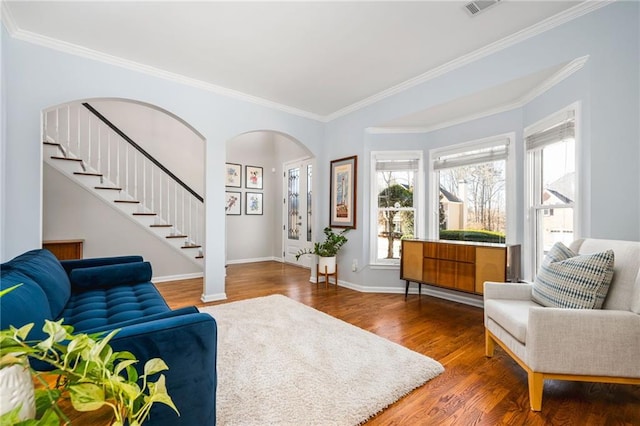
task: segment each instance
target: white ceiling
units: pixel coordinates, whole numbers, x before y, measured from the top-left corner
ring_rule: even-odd
[[[582,1],[540,1],[505,0],[471,18],[463,6],[467,2],[451,1],[401,2],[394,1],[284,2],[177,2],[106,2],[12,1],[4,2],[3,19],[12,36],[87,54],[93,52],[108,60],[108,55],[135,65],[150,67],[201,83],[214,90],[272,104],[316,119],[327,120],[424,79],[442,69],[449,68],[534,33],[585,8]],[[425,116],[417,115],[394,125],[424,125]],[[528,88],[538,76],[522,82]],[[432,125],[432,115],[425,119]]]

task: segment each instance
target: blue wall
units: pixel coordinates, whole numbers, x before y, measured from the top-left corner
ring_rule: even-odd
[[[379,272],[365,267],[369,251],[368,194],[369,159],[371,150],[422,149],[426,154],[433,148],[508,132],[516,133],[518,171],[516,179],[517,237],[522,243],[524,225],[522,128],[574,102],[580,102],[582,110],[580,167],[583,172],[580,230],[583,236],[617,239],[640,240],[640,149],[639,106],[640,4],[636,2],[615,2],[588,14],[342,117],[322,123],[189,86],[12,39],[2,30],[3,85],[2,100],[7,109],[2,145],[2,258],[7,259],[25,250],[39,246],[41,237],[41,181],[40,112],[47,107],[73,100],[97,97],[120,97],[148,102],[172,112],[196,128],[207,140],[207,251],[206,256],[207,296],[224,293],[224,240],[219,234],[224,230],[223,197],[223,167],[226,141],[242,132],[267,129],[283,132],[304,143],[317,157],[317,200],[329,200],[328,173],[330,160],[353,155],[359,155],[357,230],[353,231],[341,259],[341,278],[360,289],[400,289],[397,269]],[[521,108],[437,131],[416,135],[371,135],[365,130],[391,120],[514,80],[589,54],[589,60],[583,69]],[[316,211],[316,229],[321,229],[328,221],[328,203],[320,202]],[[362,267],[354,274],[350,267],[354,258]]]
[[[328,123],[327,128],[328,160],[358,153],[362,159],[358,177],[360,181],[358,196],[362,207],[368,206],[368,181],[370,151],[384,149],[424,149],[426,160],[430,149],[512,131],[516,133],[517,155],[516,197],[518,242],[523,243],[524,227],[524,192],[522,132],[524,128],[570,104],[579,102],[582,113],[579,167],[582,174],[579,207],[581,211],[580,233],[583,237],[640,240],[640,100],[640,32],[640,5],[636,2],[616,2],[505,49]],[[387,121],[456,99],[585,56],[590,56],[584,68],[522,107],[512,111],[419,135],[366,135],[366,128],[379,126]],[[373,288],[399,289],[402,285],[396,271],[363,270],[352,274],[348,267],[355,258],[361,266],[368,258],[369,249],[368,212],[360,209],[357,223],[365,225],[352,234],[343,258],[342,277],[362,289]],[[328,198],[328,193],[320,193],[320,199]]]

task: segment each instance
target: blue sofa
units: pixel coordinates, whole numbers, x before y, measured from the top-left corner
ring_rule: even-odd
[[[76,332],[89,333],[108,332],[116,328],[120,329],[110,344],[117,351],[130,351],[140,360],[139,369],[150,358],[161,357],[170,368],[165,372],[167,389],[180,413],[180,418],[165,404],[155,404],[146,425],[215,425],[217,327],[215,320],[208,314],[199,313],[195,307],[171,310],[151,281],[151,265],[139,256],[127,256],[64,261],[58,261],[52,253],[44,249],[36,249],[25,253],[0,266],[0,285],[3,290],[19,283],[24,284],[0,299],[0,316],[2,329],[36,323],[28,338],[35,339],[43,338],[42,325],[45,319],[54,320],[64,319],[64,324],[73,326]]]

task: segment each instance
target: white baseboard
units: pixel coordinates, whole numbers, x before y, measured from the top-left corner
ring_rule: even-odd
[[[427,285],[423,285],[422,294],[423,294],[476,307],[483,308],[483,301],[481,297],[461,292],[443,290]],[[403,294],[404,294],[405,290],[404,286],[400,287],[393,286],[385,287],[376,287],[357,285],[343,280],[339,280],[339,285],[346,288],[365,293]],[[417,295],[418,293],[417,284],[412,283],[409,290],[409,295]]]
[[[274,257],[272,256],[273,257],[253,258],[244,259],[228,260],[225,262],[228,264],[240,264],[251,263],[262,262],[271,261],[282,262],[281,258]]]
[[[201,297],[201,301],[205,303],[217,301],[226,300],[227,298],[226,293],[219,293],[217,294],[212,294],[208,295],[204,294]]]
[[[172,281],[183,280],[196,278],[200,278],[204,277],[203,272],[199,272],[195,273],[164,276],[158,277],[153,277],[151,281],[155,283],[158,283]]]

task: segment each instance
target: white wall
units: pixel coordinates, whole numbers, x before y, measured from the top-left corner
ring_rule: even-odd
[[[176,118],[164,112],[139,103],[113,100],[89,100],[88,103],[104,116],[158,161],[200,195],[204,195],[204,183],[205,143],[202,138],[186,125]]]
[[[152,264],[154,279],[166,277],[189,277],[202,274],[202,268],[146,230],[95,195],[71,180],[45,163],[43,170],[43,175],[47,189],[43,195],[43,240],[74,239],[84,239],[83,254],[85,258],[135,254],[141,255]]]

